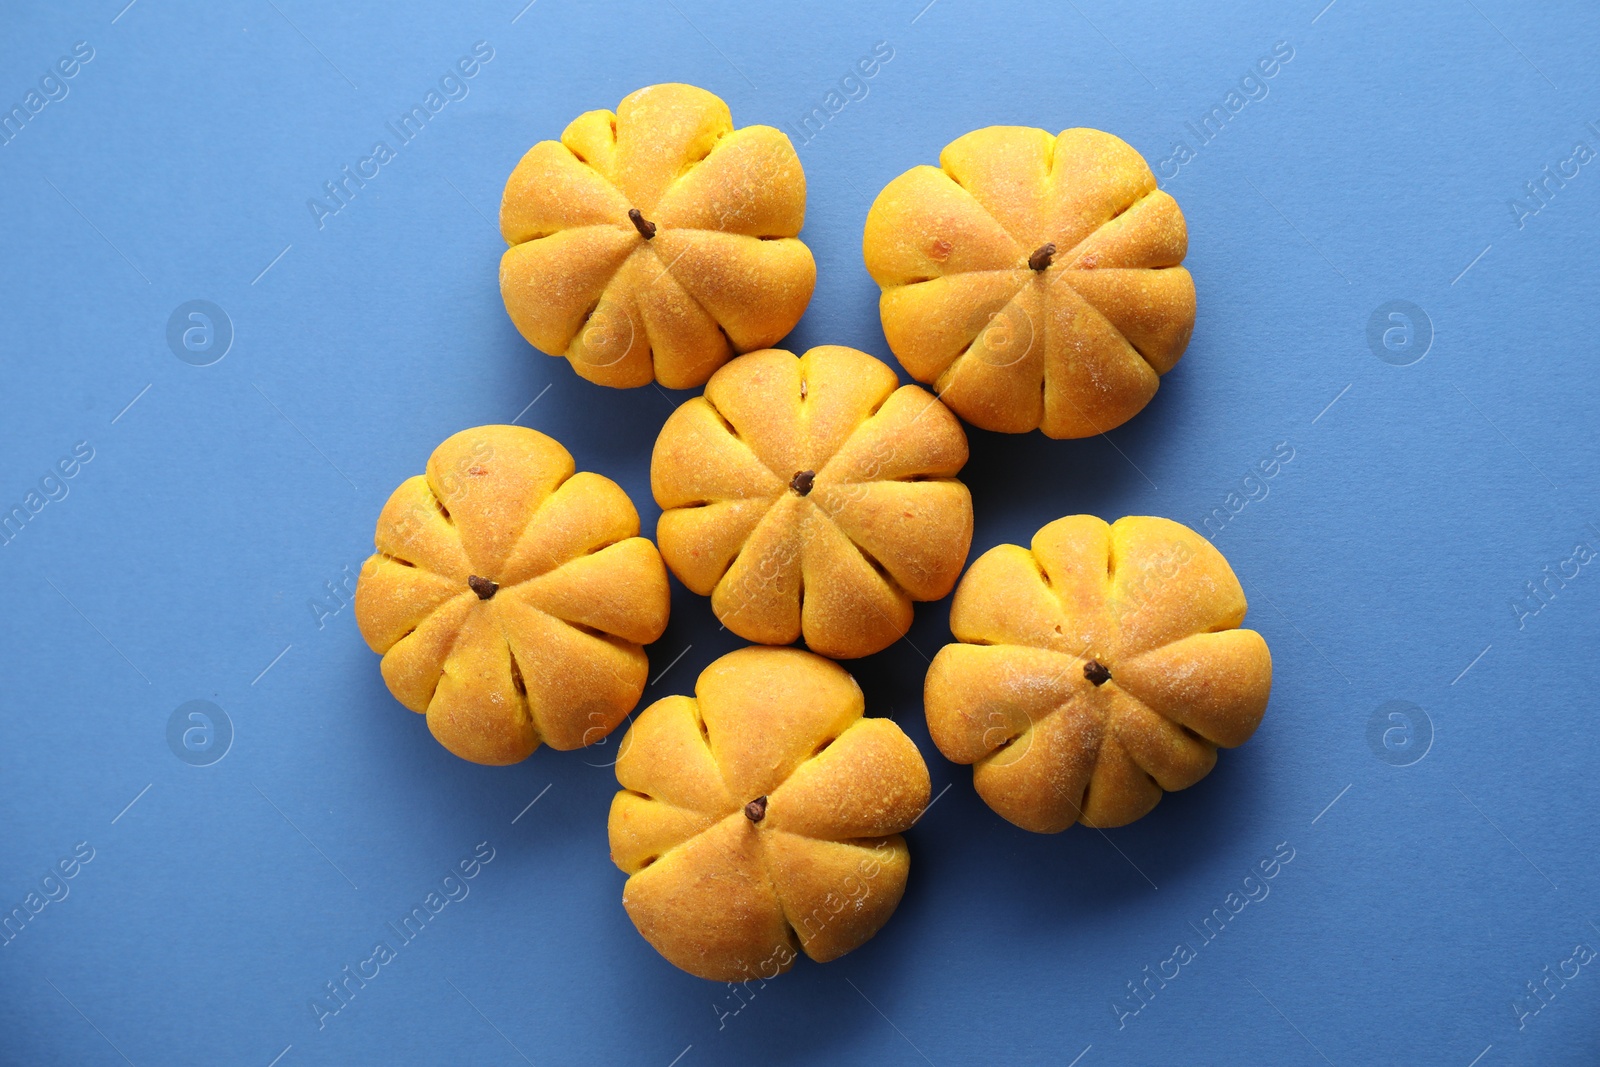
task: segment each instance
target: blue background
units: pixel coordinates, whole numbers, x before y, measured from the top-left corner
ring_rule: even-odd
[[[10,107],[78,40],[95,55],[0,153],[1,504],[9,511],[81,440],[95,455],[0,553],[0,910],[10,911],[82,840],[95,857],[0,953],[0,1060],[7,1064],[677,1063],[1558,1064],[1600,1063],[1600,961],[1519,1022],[1512,1000],[1585,944],[1600,949],[1600,866],[1595,859],[1599,578],[1590,568],[1516,610],[1543,568],[1600,544],[1595,445],[1599,163],[1589,163],[1520,224],[1509,202],[1583,143],[1600,149],[1600,18],[1592,4],[1346,0],[1206,5],[896,0],[810,7],[692,0],[590,6],[559,0],[339,6],[284,0],[6,4],[0,19],[0,102]],[[1196,155],[1162,182],[1186,212],[1200,310],[1192,346],[1145,412],[1107,437],[1071,442],[971,432],[976,554],[1068,513],[1165,515],[1197,527],[1281,441],[1295,457],[1216,533],[1275,655],[1275,691],[1262,729],[1202,782],[1127,829],[1030,836],[995,817],[929,742],[919,699],[926,657],[948,639],[948,602],[921,606],[908,639],[853,667],[874,713],[894,716],[924,750],[939,799],[911,835],[915,871],[902,907],[877,939],[833,965],[804,962],[745,1002],[662,962],[626,919],[604,835],[615,744],[489,770],[454,759],[388,695],[348,607],[321,618],[312,605],[367,555],[378,507],[450,432],[520,417],[629,490],[651,532],[648,450],[680,394],[595,388],[519,340],[498,298],[496,210],[503,181],[526,147],[646,83],[688,80],[726,97],[737,122],[793,127],[881,40],[894,56],[800,151],[810,187],[805,239],[818,259],[817,295],[786,347],[845,342],[888,358],[859,244],[866,208],[883,184],[971,128],[1000,123],[1113,130],[1156,164],[1184,140]],[[309,1002],[484,840],[496,856],[424,933],[320,1029]],[[307,205],[480,40],[495,58],[321,229]],[[740,642],[717,628],[707,602],[678,588],[645,699],[689,690],[699,669]],[[1111,1008],[1285,841],[1295,859],[1135,1016]],[[168,315],[194,298],[223,307],[235,334],[225,359],[197,368],[167,346]],[[168,717],[196,698],[224,708],[236,736],[222,761],[195,768],[168,748]],[[1397,367],[1368,344],[1369,318],[1391,299],[1423,308],[1424,359]],[[1187,130],[1282,40],[1294,56],[1209,145]],[[1374,749],[1368,726],[1390,700],[1421,709]]]

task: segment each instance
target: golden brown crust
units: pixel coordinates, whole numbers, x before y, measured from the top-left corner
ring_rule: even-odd
[[[653,449],[651,472],[653,494],[663,510],[656,535],[668,567],[695,593],[711,596],[714,613],[730,630],[752,641],[785,645],[803,636],[809,649],[838,659],[869,655],[900,639],[912,621],[912,602],[939,599],[953,588],[971,543],[971,494],[955,477],[967,460],[967,442],[957,418],[919,386],[899,386],[893,370],[865,353],[839,346],[821,346],[798,357],[777,349],[741,356],[714,374],[703,396],[690,400],[670,415]]]
[[[925,681],[925,706],[931,737],[953,762],[974,764],[974,788],[994,810],[1016,825],[1038,832],[1058,832],[1079,821],[1099,828],[1127,824],[1149,813],[1164,792],[1188,787],[1211,771],[1218,747],[1235,747],[1250,738],[1264,714],[1271,686],[1271,656],[1257,632],[1238,628],[1247,610],[1243,591],[1225,559],[1208,541],[1183,525],[1161,518],[1125,517],[1111,526],[1092,516],[1072,516],[1043,527],[1029,549],[1001,544],[975,561],[955,593],[950,625],[958,641],[936,654]]]
[[[1041,429],[1047,436],[1074,438],[1100,433],[1121,424],[1144,407],[1188,344],[1195,318],[1194,280],[1180,265],[1186,252],[1186,226],[1175,200],[1160,190],[1143,158],[1122,140],[1100,131],[1073,128],[1053,137],[1042,129],[991,126],[965,135],[944,148],[940,167],[918,166],[889,182],[869,210],[862,242],[867,269],[883,290],[879,310],[890,347],[911,376],[934,385],[939,398],[972,425],[1005,433]]]
[[[574,472],[573,458],[554,439],[520,426],[486,426],[460,432],[443,442],[430,457],[426,474],[402,482],[379,515],[375,553],[364,565],[355,596],[356,621],[370,648],[382,655],[381,672],[391,692],[404,706],[426,715],[430,731],[450,751],[474,762],[505,765],[525,758],[542,742],[564,750],[600,741],[637,704],[649,666],[642,645],[658,639],[668,622],[669,594],[664,566],[653,544],[640,536],[637,512],[620,486],[596,474]]]
[[[701,977],[722,982],[769,978],[789,969],[800,950],[822,963],[858,947],[886,923],[904,892],[910,858],[902,833],[926,808],[930,793],[928,772],[913,742],[889,719],[863,718],[864,699],[853,678],[835,663],[798,649],[751,647],[725,655],[700,674],[695,697],[665,697],[639,714],[622,743],[616,772],[621,786],[608,817],[612,859],[628,876],[623,905],[642,934],[670,963]],[[759,819],[745,811],[757,801]]]
[[[815,284],[815,260],[797,236],[803,223],[806,187],[800,161],[786,135],[768,126],[734,127],[726,103],[707,91],[689,85],[667,84],[642,88],[623,99],[616,112],[589,111],[570,124],[560,140],[539,142],[525,155],[508,180],[501,207],[501,230],[510,247],[501,260],[500,287],[511,320],[530,343],[551,355],[566,356],[580,376],[600,384],[628,388],[657,380],[671,388],[697,387],[734,354],[767,347],[787,334],[803,314]]]

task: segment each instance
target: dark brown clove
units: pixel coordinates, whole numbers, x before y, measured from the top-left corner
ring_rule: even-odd
[[[655,224],[644,219],[641,211],[636,208],[630,208],[627,216],[644,239],[648,240],[654,237],[657,229]]]

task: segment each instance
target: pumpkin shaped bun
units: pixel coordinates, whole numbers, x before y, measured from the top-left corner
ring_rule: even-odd
[[[948,645],[933,658],[925,683],[925,712],[934,744],[953,762],[973,764],[975,790],[1000,816],[1029,831],[1060,832],[1078,821],[1097,828],[1124,825],[1150,812],[1166,790],[1184,789],[1210,773],[1218,747],[1236,747],[1248,739],[1262,720],[1271,685],[1271,654],[1259,633],[1240,628],[1247,602],[1233,571],[1211,543],[1183,525],[1162,518],[1128,517],[1109,525],[1092,515],[1059,519],[1038,531],[1030,549],[1001,544],[976,560],[952,600],[951,628],[961,643]]]
[[[770,346],[790,331],[802,315],[814,289],[815,265],[811,253],[797,237],[804,219],[806,186],[800,162],[788,137],[770,126],[734,128],[727,104],[711,93],[689,85],[667,84],[642,88],[623,99],[615,113],[601,109],[578,116],[557,141],[541,141],[526,153],[506,182],[500,214],[501,232],[509,246],[500,263],[500,288],[510,318],[528,342],[549,354],[566,357],[580,376],[605,386],[630,387],[657,381],[672,389],[698,386],[734,354]]]
[[[558,442],[529,428],[501,425],[461,431],[437,446],[423,474],[401,483],[379,515],[375,553],[363,566],[355,597],[356,623],[371,648],[382,655],[381,672],[391,692],[405,706],[424,715],[437,741],[462,758],[485,764],[510,764],[526,758],[542,742],[563,750],[591,744],[606,736],[635,707],[645,685],[649,663],[641,645],[657,640],[668,622],[669,592],[665,570],[654,546],[639,535],[639,517],[623,489],[601,475],[575,472],[574,459]]]
[[[820,963],[839,957],[870,939],[890,917],[904,893],[910,854],[901,835],[928,806],[931,780],[916,746],[891,719],[863,717],[864,696],[852,677],[830,660],[793,648],[749,647],[722,656],[700,674],[694,697],[674,696],[657,701],[635,719],[620,747],[616,773],[623,788],[614,798],[608,823],[612,861],[629,876],[623,890],[623,905],[640,932],[669,962],[701,978],[729,982],[771,977],[788,970],[801,950]]]
[[[803,636],[810,650],[838,658],[861,657],[883,649],[904,635],[912,620],[912,602],[940,599],[954,587],[970,545],[973,522],[970,492],[955,477],[969,456],[961,424],[938,400],[917,386],[901,386],[893,370],[865,353],[841,346],[822,346],[797,357],[781,349],[752,353],[731,361],[711,378],[703,396],[687,401],[668,418],[655,445],[651,466],[652,493],[663,510],[656,534],[666,563],[691,591],[711,597],[713,611],[727,628],[753,642],[786,645]]]
[[[942,150],[939,167],[918,166],[889,182],[872,205],[865,224],[864,253],[868,271],[881,287],[880,312],[887,343],[912,378],[935,385],[939,397],[969,423],[988,430],[1016,433],[1039,429],[1052,438],[1082,438],[1117,427],[1145,407],[1190,340],[1196,312],[1194,281],[1181,265],[1187,245],[1184,217],[1172,197],[1157,189],[1155,178],[1138,152],[1115,136],[1091,129],[1069,129],[1055,136],[1036,128],[992,127],[965,134]]]

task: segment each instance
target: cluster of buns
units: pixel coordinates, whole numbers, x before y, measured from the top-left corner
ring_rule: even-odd
[[[1168,519],[1068,517],[1045,526],[1028,547],[993,547],[962,576],[974,529],[963,421],[985,429],[1077,438],[1107,431],[1140,411],[1186,347],[1196,316],[1183,216],[1134,149],[1107,133],[996,127],[970,133],[884,188],[867,216],[863,248],[891,351],[923,390],[868,353],[836,345],[795,354],[771,347],[797,324],[815,287],[815,261],[801,240],[806,179],[788,137],[767,126],[735,128],[724,101],[690,85],[642,88],[612,111],[590,111],[522,157],[504,189],[500,289],[512,321],[527,340],[603,386],[705,387],[666,419],[650,459],[651,490],[662,512],[652,545],[627,494],[540,432],[517,426],[482,426],[449,437],[386,504],[356,594],[356,618],[392,693],[454,754],[486,765],[518,762],[542,743],[565,750],[599,742],[635,710],[649,675],[645,650],[667,627],[670,571],[731,631],[757,644],[713,661],[688,696],[665,696],[637,715],[620,746],[608,833],[628,915],[667,961],[704,978],[731,982],[775,977],[801,954],[826,962],[860,946],[888,921],[907,885],[907,831],[929,804],[929,772],[915,744],[891,719],[866,717],[863,691],[835,661],[876,654],[907,633],[916,603],[954,595],[951,643],[934,657],[924,689],[928,732],[947,759],[973,765],[975,790],[1003,818],[1035,832],[1127,824],[1210,771],[1219,748],[1244,743],[1262,719],[1270,687],[1271,658],[1260,635],[1240,628],[1246,599],[1226,561],[1207,540]]]

